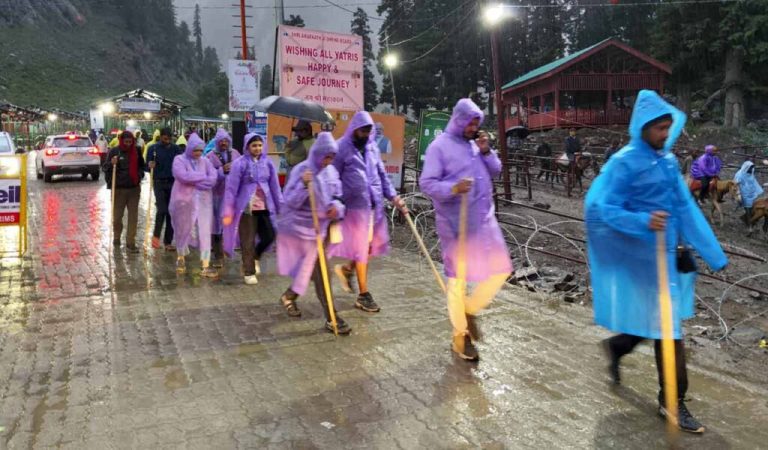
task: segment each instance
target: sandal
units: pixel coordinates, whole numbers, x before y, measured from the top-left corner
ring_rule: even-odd
[[[291,317],[300,317],[302,313],[298,306],[296,302],[298,296],[292,296],[288,293],[284,293],[280,299],[282,304],[286,310],[286,313]]]

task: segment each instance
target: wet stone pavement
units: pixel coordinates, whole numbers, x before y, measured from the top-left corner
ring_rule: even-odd
[[[663,422],[655,415],[655,367],[649,346],[626,358],[623,389],[609,390],[603,357],[595,343],[608,334],[590,324],[590,310],[570,304],[553,310],[540,299],[509,287],[480,318],[487,339],[479,346],[482,358],[477,366],[455,359],[449,350],[449,328],[443,300],[426,266],[419,263],[418,255],[396,251],[372,265],[371,290],[384,309],[374,316],[353,309],[353,297],[335,288],[337,308],[354,329],[352,336],[336,338],[322,330],[321,311],[312,293],[300,302],[305,315],[300,319],[287,318],[277,300],[289,281],[274,274],[274,256],[267,259],[258,287],[242,285],[238,261],[230,261],[220,281],[201,280],[197,267],[184,277],[174,274],[174,256],[159,251],[147,258],[114,252],[114,289],[110,289],[109,196],[103,184],[73,179],[46,184],[30,181],[31,249],[23,261],[7,256],[0,263],[0,448],[142,449],[171,448],[225,449],[230,448],[667,448]],[[683,436],[682,447],[705,449],[766,449],[768,404],[765,387],[747,384],[691,366],[690,407],[710,429],[704,436]],[[3,233],[0,242],[6,248],[13,243],[13,235]],[[140,228],[146,203],[145,187]]]

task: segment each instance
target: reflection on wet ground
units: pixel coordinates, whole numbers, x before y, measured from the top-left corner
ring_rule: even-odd
[[[237,261],[230,261],[220,281],[201,280],[198,268],[179,278],[173,268],[174,255],[159,251],[146,258],[112,250],[109,240],[109,196],[102,183],[75,181],[46,183],[31,181],[31,251],[22,261],[8,256],[0,264],[0,400],[0,443],[9,448],[238,448],[665,448],[664,425],[655,412],[655,371],[648,347],[626,359],[625,387],[615,391],[607,389],[604,362],[596,344],[605,334],[589,324],[588,310],[567,306],[555,315],[543,315],[537,300],[509,288],[481,318],[487,339],[480,346],[482,361],[474,366],[451,357],[444,303],[429,271],[419,269],[417,255],[397,252],[373,265],[370,290],[383,307],[381,314],[367,315],[352,308],[354,298],[336,288],[337,308],[354,329],[352,336],[336,338],[322,331],[321,311],[313,296],[300,300],[304,318],[289,320],[277,300],[289,281],[274,274],[274,258],[267,259],[259,286],[242,285]],[[761,418],[768,417],[765,388],[744,384],[693,368],[690,407],[711,429],[705,436],[682,436],[681,446],[709,449],[764,447],[768,434]],[[0,234],[2,245],[11,245],[13,234]],[[111,259],[114,289],[109,289]]]

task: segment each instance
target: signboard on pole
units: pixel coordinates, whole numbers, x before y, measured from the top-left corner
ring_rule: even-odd
[[[358,35],[331,33],[282,25],[278,29],[278,46],[280,58],[280,95],[293,97],[318,103],[329,109],[357,111],[363,109],[363,39]]]
[[[27,239],[27,216],[26,212],[27,200],[26,170],[27,164],[26,155],[0,156],[0,227],[9,226],[17,226],[19,231],[18,240],[18,251],[21,256],[26,251]]]
[[[260,112],[250,111],[245,113],[246,128],[248,133],[256,133],[265,136],[267,135],[267,129],[268,117],[266,113]]]
[[[253,111],[260,98],[260,89],[259,85],[260,69],[257,61],[253,60],[229,60],[228,65],[229,95],[229,110],[232,112],[244,112]]]
[[[90,111],[90,128],[96,130],[105,128],[104,114],[102,110],[98,108],[91,108]]]
[[[119,101],[119,108],[121,112],[159,112],[161,109],[161,104],[160,100],[151,100],[143,98],[124,98]]]
[[[418,154],[417,168],[421,169],[426,150],[430,143],[445,130],[450,119],[450,114],[442,111],[428,110],[421,110],[419,125]]]

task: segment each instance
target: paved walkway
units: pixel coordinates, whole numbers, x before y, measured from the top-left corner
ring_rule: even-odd
[[[626,358],[625,387],[610,392],[597,342],[608,334],[590,325],[590,310],[574,305],[548,306],[545,301],[513,288],[506,289],[481,319],[487,340],[480,346],[482,360],[477,366],[455,359],[449,350],[449,329],[443,301],[426,266],[420,267],[417,255],[397,251],[374,264],[370,290],[383,307],[382,313],[371,316],[353,309],[353,297],[335,290],[340,313],[354,328],[352,336],[336,338],[322,331],[321,311],[313,294],[302,300],[303,319],[288,319],[277,300],[289,281],[274,274],[274,257],[266,262],[259,286],[243,286],[237,262],[230,262],[221,281],[203,280],[194,272],[178,278],[173,270],[173,256],[161,252],[150,257],[114,254],[115,290],[109,290],[108,195],[101,182],[64,181],[48,185],[32,180],[32,249],[23,262],[7,257],[0,264],[0,448],[309,448],[665,448],[664,423],[655,414],[655,367],[649,346]],[[765,448],[768,438],[766,389],[692,367],[690,407],[710,429],[704,436],[683,436],[682,447],[702,449]],[[12,238],[1,234],[1,244]]]

